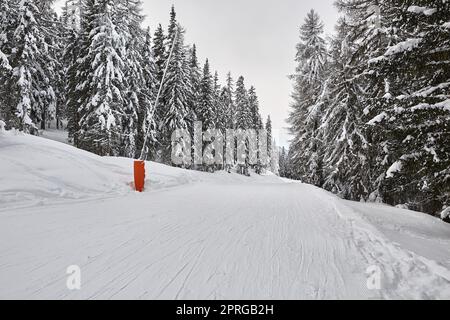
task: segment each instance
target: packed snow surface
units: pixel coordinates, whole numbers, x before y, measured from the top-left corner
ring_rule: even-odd
[[[325,299],[450,298],[450,225],[424,214],[379,204],[344,201],[327,192],[312,186],[279,178],[273,175],[245,177],[232,173],[219,172],[212,174],[190,171],[147,162],[147,191],[138,194],[132,190],[132,160],[120,158],[103,158],[59,142],[12,132],[2,132],[0,136],[0,298],[55,299]],[[72,265],[80,266],[81,273],[81,290],[69,290],[66,285],[68,275],[65,270]],[[380,275],[380,287],[373,288],[373,277]]]

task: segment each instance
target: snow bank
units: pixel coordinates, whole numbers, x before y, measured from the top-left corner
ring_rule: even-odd
[[[95,198],[122,194],[131,188],[126,184],[130,181],[130,170],[124,166],[119,166],[108,161],[108,160],[70,146],[38,137],[11,131],[6,131],[0,138],[0,206],[3,210],[13,207],[22,206],[39,205],[67,200],[75,200]]]
[[[57,203],[61,203],[69,200],[76,201],[123,196],[133,191],[133,159],[124,158],[102,157],[50,139],[67,142],[66,136],[60,132],[49,130],[44,132],[44,138],[25,134],[13,131],[4,131],[0,136],[0,211],[14,208]],[[268,177],[254,175],[250,178],[233,173],[219,172],[213,174],[176,168],[152,162],[146,162],[146,192],[175,187],[203,181],[211,181],[223,183],[242,181],[252,182],[267,181]],[[269,180],[278,181],[279,177],[273,176]]]
[[[391,298],[397,298],[395,294],[401,292],[402,296],[411,299],[448,299],[450,295],[450,226],[437,219],[422,213],[389,206],[384,204],[367,203],[363,204],[345,200],[337,205],[343,216],[351,220],[355,227],[355,236],[368,254],[367,259],[380,267],[383,274],[383,281],[388,282],[395,287],[395,292],[394,296],[385,296]]]

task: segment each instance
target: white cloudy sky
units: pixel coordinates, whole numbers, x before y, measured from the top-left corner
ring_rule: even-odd
[[[230,70],[235,80],[240,74],[245,77],[247,86],[254,85],[260,100],[262,114],[265,119],[269,113],[273,121],[273,128],[278,131],[274,133],[276,139],[283,145],[287,145],[288,137],[283,129],[288,125],[285,123],[289,110],[291,83],[287,75],[293,72],[295,66],[294,62],[295,46],[298,40],[298,28],[308,11],[312,8],[316,9],[324,21],[326,34],[331,34],[338,14],[333,5],[334,0],[173,0],[143,0],[143,8],[146,19],[145,23],[153,29],[159,23],[167,27],[171,4],[175,5],[178,20],[187,30],[186,39],[188,43],[196,43],[201,63],[208,56],[212,68],[218,71],[223,82],[226,73]]]

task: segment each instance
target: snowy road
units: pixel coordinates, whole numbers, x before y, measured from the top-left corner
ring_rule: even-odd
[[[37,139],[30,144],[22,138],[0,140],[0,161],[3,168],[22,163],[18,155],[24,147],[46,149],[39,157],[50,156],[53,161],[32,161],[40,174],[28,173],[29,183],[22,188],[28,199],[36,195],[32,183],[39,185],[41,190],[48,184],[45,199],[24,203],[14,202],[13,189],[0,185],[0,195],[8,195],[0,210],[0,298],[54,299],[198,299],[237,299],[450,298],[450,225],[423,214],[376,204],[367,204],[344,201],[320,189],[300,183],[284,181],[272,176],[248,178],[226,173],[204,174],[150,164],[150,190],[142,194],[113,190],[101,197],[97,195],[72,200],[74,194],[83,195],[81,187],[53,178],[60,161],[81,172],[88,166],[95,172],[100,172],[99,166],[114,173],[108,178],[119,180],[127,175],[122,171],[132,167],[130,160],[94,158],[68,146],[39,144]],[[81,290],[68,291],[66,268],[77,264],[81,269]],[[381,276],[381,290],[369,290],[366,285],[369,267],[379,268]],[[90,186],[99,188],[100,182],[92,180]],[[13,181],[9,176],[5,170],[2,176]],[[67,152],[78,154],[69,158]],[[60,187],[55,193],[53,183]]]
[[[201,184],[142,195],[72,205],[68,211],[60,205],[18,210],[11,214],[3,213],[1,217],[1,231],[0,298],[113,298],[218,299],[241,298],[264,299],[284,299],[363,298],[448,296],[449,282],[432,272],[425,263],[389,243],[385,244],[373,232],[355,229],[353,220],[344,218],[336,205],[337,200],[322,191],[306,185],[282,183],[254,184]],[[379,265],[390,279],[384,279],[385,290],[367,290],[365,270],[371,265]],[[82,273],[82,287],[80,291],[70,291],[65,287],[67,265],[80,265]]]

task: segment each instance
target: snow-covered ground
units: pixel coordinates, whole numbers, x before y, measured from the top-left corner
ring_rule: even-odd
[[[132,159],[103,158],[58,142],[11,132],[2,132],[0,136],[0,298],[59,299],[116,299],[120,298],[151,299],[239,299],[422,298],[450,298],[450,225],[427,215],[384,205],[344,201],[323,190],[296,182],[280,179],[273,175],[248,177],[222,172],[211,174],[184,170],[147,162],[147,191],[141,194],[132,191]],[[81,270],[81,290],[68,290],[66,268],[77,264]],[[366,284],[375,283],[379,273],[381,281],[380,290]]]

